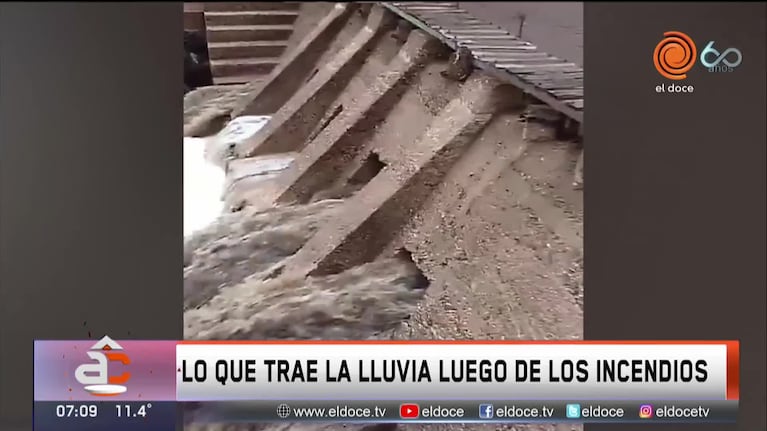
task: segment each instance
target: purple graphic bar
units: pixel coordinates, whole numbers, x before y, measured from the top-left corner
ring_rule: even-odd
[[[102,341],[94,340],[82,341],[45,341],[35,340],[34,345],[34,401],[176,401],[176,349],[177,341],[117,341],[119,348],[115,350],[105,350],[93,347]],[[97,364],[97,361],[88,356],[89,351],[107,354],[120,353],[128,357],[130,361],[127,365],[115,360],[107,361],[107,376],[114,377],[130,372],[130,377],[124,383],[118,382],[124,388],[122,393],[107,396],[94,394],[84,388],[89,385],[78,382],[75,371],[83,364]]]

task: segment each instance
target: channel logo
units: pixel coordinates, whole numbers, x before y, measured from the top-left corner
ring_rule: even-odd
[[[566,417],[570,419],[579,419],[581,416],[581,405],[579,404],[567,404],[566,407]]]
[[[646,405],[641,405],[639,408],[639,418],[646,419],[651,419],[653,416],[653,406],[648,404],[644,404]]]
[[[80,384],[84,385],[85,390],[96,396],[113,396],[126,392],[128,387],[124,385],[130,378],[130,372],[124,372],[119,375],[109,375],[109,371],[108,362],[119,362],[128,366],[131,362],[129,357],[122,350],[124,349],[120,345],[109,337],[105,336],[98,342],[92,346],[90,350],[86,352],[87,356],[96,362],[85,363],[77,367],[75,371],[75,378]]]
[[[664,39],[659,42],[654,50],[653,59],[656,70],[664,77],[671,80],[682,80],[687,78],[687,72],[694,66],[697,55],[697,48],[694,42],[687,34],[677,31],[669,31],[664,33]]]
[[[692,68],[698,58],[698,52],[697,47],[692,38],[683,32],[675,31],[668,31],[663,34],[664,38],[658,43],[654,51],[653,60],[656,70],[664,77],[671,80],[682,80],[687,78],[687,74]],[[742,54],[739,49],[731,47],[720,51],[714,47],[715,41],[709,41],[700,53],[699,59],[701,64],[710,72],[731,72],[742,63]]]
[[[409,404],[400,404],[400,417],[403,419],[417,419],[420,414],[420,408],[418,404],[407,403]]]
[[[479,417],[482,419],[492,419],[494,416],[494,406],[491,404],[481,404],[479,407]]]

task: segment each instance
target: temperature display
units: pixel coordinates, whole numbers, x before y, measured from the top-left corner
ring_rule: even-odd
[[[115,405],[117,417],[121,418],[125,417],[130,418],[146,417],[152,406],[151,402],[145,404],[117,404]]]

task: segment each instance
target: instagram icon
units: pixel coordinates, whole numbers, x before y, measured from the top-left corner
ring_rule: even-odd
[[[646,405],[641,405],[639,408],[639,417],[645,419],[649,419],[653,417],[653,406],[648,404],[644,404]]]

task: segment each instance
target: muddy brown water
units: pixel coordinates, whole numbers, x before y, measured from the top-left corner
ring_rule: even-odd
[[[184,289],[185,295],[185,339],[364,339],[378,336],[395,328],[413,312],[428,286],[428,281],[406,254],[398,254],[355,267],[341,273],[318,277],[310,277],[282,272],[283,262],[298,251],[323,223],[337,215],[343,200],[325,200],[306,205],[284,206],[257,212],[241,211],[226,215],[217,222],[189,238],[185,245]]]
[[[281,264],[301,248],[323,222],[338,216],[343,200],[324,200],[304,205],[278,207],[260,211],[244,210],[224,215],[208,227],[187,238],[184,251],[185,339],[210,340],[247,339],[351,339],[392,338],[392,332],[415,311],[424,294],[429,282],[406,253],[399,253],[335,274],[317,277],[308,277],[281,272]],[[309,426],[305,425],[223,424],[194,423],[194,411],[198,406],[188,406],[186,430],[310,430],[354,429],[341,425]]]

